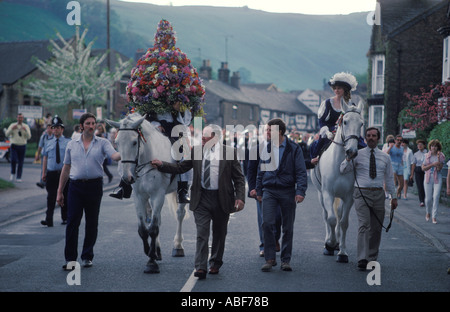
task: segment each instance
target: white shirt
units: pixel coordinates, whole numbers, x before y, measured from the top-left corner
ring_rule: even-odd
[[[94,179],[103,177],[104,172],[103,169],[103,162],[107,157],[111,157],[116,152],[108,140],[100,137],[94,136],[92,142],[91,142],[87,151],[85,151],[82,139],[81,137],[75,140],[71,140],[67,145],[64,160],[64,164],[71,165],[69,177],[73,180],[82,179]]]
[[[201,183],[203,188],[210,190],[218,190],[219,186],[218,184],[219,176],[219,163],[221,155],[220,154],[221,149],[220,147],[216,145],[211,149],[205,149],[203,156],[204,155],[202,162],[202,170]],[[206,188],[204,184],[205,159],[209,159],[210,161],[210,187]]]
[[[425,148],[422,153],[419,149],[413,156],[413,160],[412,163],[417,165],[415,166],[417,167],[421,167],[422,164],[425,159],[425,154],[426,156],[427,151]]]
[[[381,188],[385,185],[388,193],[391,194],[392,198],[397,198],[394,182],[394,176],[390,157],[377,148],[374,149],[376,164],[376,169],[377,175],[375,179],[371,179],[369,171],[370,165],[370,154],[371,148],[367,147],[358,151],[357,157],[352,161],[344,160],[340,166],[340,173],[346,173],[352,171],[354,166],[356,169],[356,176],[355,187],[369,188],[375,188],[373,187]]]

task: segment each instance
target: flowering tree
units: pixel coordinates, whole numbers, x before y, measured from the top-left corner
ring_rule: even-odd
[[[107,70],[100,67],[109,52],[103,54],[95,57],[91,56],[91,50],[94,40],[86,45],[84,41],[87,32],[86,28],[80,36],[78,27],[76,27],[76,32],[74,40],[67,41],[57,32],[57,36],[63,46],[59,46],[54,40],[51,40],[53,58],[46,62],[36,59],[36,65],[40,71],[46,75],[49,79],[31,79],[25,82],[24,92],[32,96],[39,97],[41,102],[48,107],[59,107],[71,104],[81,108],[85,108],[98,103],[100,99],[104,98],[106,92],[112,89],[114,82],[119,80],[124,74],[128,73],[131,66],[131,62],[124,62],[118,55],[118,64],[112,73]]]
[[[450,105],[447,103],[450,96],[450,83],[439,84],[427,91],[423,88],[421,88],[421,95],[411,95],[407,93],[405,95],[410,102],[407,108],[404,109],[404,116],[405,126],[411,130],[417,130],[424,131],[433,127],[439,122],[449,120],[450,116]]]

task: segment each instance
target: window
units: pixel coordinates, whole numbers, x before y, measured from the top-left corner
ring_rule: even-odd
[[[382,105],[372,105],[371,107],[370,105],[369,118],[369,127],[377,127],[381,132],[381,137],[383,137],[383,130],[384,110],[384,106]]]
[[[383,94],[384,92],[384,82],[385,60],[385,56],[380,54],[381,55],[375,55],[372,59],[372,95],[379,94]]]
[[[442,79],[442,83],[446,83],[445,82],[450,80],[450,73],[449,54],[449,39],[450,37],[446,37],[444,40],[443,45],[443,54]]]

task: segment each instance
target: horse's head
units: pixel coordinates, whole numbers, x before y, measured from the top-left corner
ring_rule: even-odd
[[[358,142],[360,137],[361,129],[363,125],[363,120],[361,116],[362,106],[361,101],[358,106],[347,104],[342,98],[341,103],[342,109],[344,114],[343,114],[341,122],[341,136],[347,158],[352,159],[356,157],[358,153]]]
[[[110,125],[119,129],[115,141],[118,151],[121,155],[122,169],[121,175],[123,180],[128,183],[134,183],[136,180],[136,173],[139,156],[142,150],[141,147],[141,133],[139,128],[146,117],[136,113],[134,113],[121,120],[120,122],[116,122],[107,120]]]

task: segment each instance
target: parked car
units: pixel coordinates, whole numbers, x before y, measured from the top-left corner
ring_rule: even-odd
[[[9,163],[10,161],[10,148],[11,144],[9,140],[5,140],[7,141],[1,141],[0,144],[0,159],[6,159]]]

